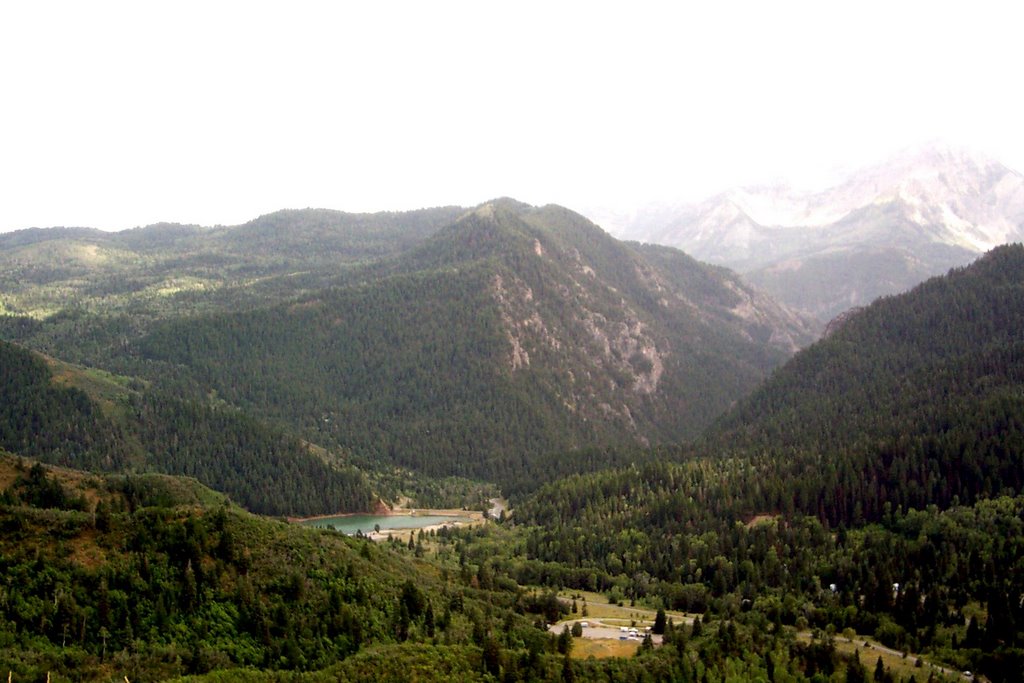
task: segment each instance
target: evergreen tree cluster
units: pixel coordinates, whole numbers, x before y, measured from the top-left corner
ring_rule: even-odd
[[[366,477],[358,468],[336,462],[328,464],[297,437],[226,407],[217,407],[152,391],[130,394],[125,405],[119,406],[117,415],[108,415],[93,398],[80,389],[55,385],[52,369],[34,353],[0,341],[0,392],[5,400],[0,405],[0,447],[23,456],[37,457],[44,462],[98,471],[152,471],[190,476],[229,495],[252,511],[273,515],[306,515],[371,510],[376,498]]]
[[[512,643],[534,638],[539,653],[548,648],[546,636],[513,610],[513,593],[482,594],[468,587],[442,582],[405,552],[362,539],[260,519],[224,505],[213,507],[136,507],[130,485],[113,478],[93,511],[59,510],[48,500],[29,499],[26,493],[44,486],[60,487],[38,464],[30,470],[27,484],[16,484],[0,504],[0,656],[18,681],[51,672],[81,680],[95,680],[113,674],[144,680],[237,667],[298,671],[323,669],[373,644],[430,643],[435,638],[449,646],[482,647],[486,633],[502,628]]]
[[[110,469],[124,468],[129,464],[131,452],[126,435],[114,421],[106,417],[84,392],[74,388],[55,386],[50,369],[41,358],[27,350],[0,340],[0,448],[51,462],[85,469],[102,467]]]
[[[310,447],[297,438],[229,408],[217,408],[191,401],[151,393],[144,396],[137,409],[138,438],[149,454],[148,466],[156,471],[193,477],[208,486],[231,496],[233,500],[250,510],[261,514],[297,516],[371,510],[376,500],[366,476],[352,465],[329,464],[313,453]]]
[[[1024,246],[1014,245],[995,249],[973,265],[927,282],[905,295],[882,300],[849,319],[837,332],[798,355],[722,421],[706,439],[706,450],[753,459],[765,472],[765,481],[779,484],[767,493],[762,510],[802,510],[845,526],[880,519],[886,506],[921,508],[932,503],[943,507],[998,495],[1020,493],[1024,484],[1024,284]],[[797,476],[808,469],[815,473],[809,477]]]

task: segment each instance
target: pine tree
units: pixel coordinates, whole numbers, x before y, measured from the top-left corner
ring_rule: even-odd
[[[495,637],[489,633],[484,639],[483,644],[483,661],[485,671],[489,673],[497,678],[500,674],[501,668],[501,646]]]
[[[853,656],[847,664],[846,679],[847,683],[867,683],[867,673],[865,668],[861,662],[859,657],[859,653],[855,650]]]
[[[572,635],[567,624],[559,635],[556,643],[557,651],[561,654],[567,655],[571,652],[572,646]]]
[[[563,657],[562,674],[562,681],[565,683],[575,683],[576,677],[572,665],[571,659],[567,654]]]
[[[666,625],[666,614],[663,608],[659,607],[657,611],[652,631],[655,634],[661,635],[665,633]]]

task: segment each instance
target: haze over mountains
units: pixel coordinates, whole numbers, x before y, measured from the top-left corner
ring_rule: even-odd
[[[697,204],[647,207],[628,215],[590,213],[619,238],[675,246],[701,260],[730,267],[777,299],[824,322],[851,307],[867,304],[877,297],[906,290],[927,278],[968,263],[995,245],[1024,240],[1024,176],[982,155],[937,145],[908,151],[883,163],[855,172],[844,182],[820,191],[802,192],[785,186],[740,188],[728,191]]]

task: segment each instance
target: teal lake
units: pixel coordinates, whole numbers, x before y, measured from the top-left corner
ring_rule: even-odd
[[[305,526],[333,528],[346,534],[353,535],[360,531],[366,534],[374,531],[375,525],[379,525],[381,531],[390,530],[415,529],[451,522],[467,522],[472,520],[468,517],[449,515],[424,515],[420,516],[400,515],[349,515],[308,520],[300,523]]]

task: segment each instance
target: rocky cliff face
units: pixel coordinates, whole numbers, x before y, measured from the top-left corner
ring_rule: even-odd
[[[704,402],[698,413],[719,402],[727,385],[745,384],[816,337],[813,324],[740,281],[731,271],[702,264],[674,249],[621,243],[579,215],[560,207],[532,208],[503,199],[477,208],[439,242],[454,240],[448,247],[426,246],[433,253],[458,253],[467,244],[492,244],[493,251],[475,249],[473,259],[490,258],[495,272],[490,277],[490,290],[508,349],[503,364],[515,379],[549,389],[554,402],[585,422],[616,425],[643,442],[694,433],[693,406]],[[714,387],[702,386],[696,375],[712,367],[720,367],[728,379]]]

